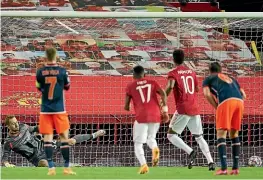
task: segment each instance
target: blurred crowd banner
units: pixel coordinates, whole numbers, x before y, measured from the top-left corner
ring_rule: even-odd
[[[44,64],[45,58],[44,50],[48,47],[55,47],[58,51],[58,58],[60,65],[65,66],[68,70],[70,75],[86,75],[90,76],[97,75],[123,76],[132,75],[132,68],[137,65],[141,65],[146,69],[147,74],[156,76],[161,75],[165,75],[173,68],[172,53],[175,49],[180,48],[184,50],[186,57],[185,65],[196,71],[199,76],[205,76],[208,72],[208,65],[212,62],[217,61],[222,64],[224,73],[235,76],[262,76],[262,68],[249,48],[244,41],[219,32],[211,28],[207,28],[208,25],[197,24],[196,20],[189,19],[182,20],[180,24],[172,19],[113,19],[81,19],[77,18],[67,19],[13,18],[14,19],[2,18],[1,59],[1,75],[34,75],[37,68]],[[109,7],[107,8],[114,9],[119,7]],[[178,29],[180,25],[180,34]]]
[[[163,6],[167,4],[160,0],[2,0],[1,3],[1,9],[4,10],[28,10],[49,11],[74,11],[72,10],[79,11],[117,11],[120,9],[109,9],[103,6]],[[141,9],[142,11],[146,11],[146,9],[142,8]]]

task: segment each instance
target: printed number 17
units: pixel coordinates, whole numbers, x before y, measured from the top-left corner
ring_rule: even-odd
[[[151,84],[146,84],[142,86],[139,86],[135,89],[138,90],[142,101],[144,104],[146,102],[147,104],[150,100],[151,96]],[[144,88],[147,88],[147,96],[146,94],[147,98],[145,101],[145,97],[143,91]]]

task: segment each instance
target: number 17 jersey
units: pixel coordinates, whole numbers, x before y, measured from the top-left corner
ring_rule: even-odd
[[[41,113],[42,114],[60,114],[65,113],[64,96],[63,89],[68,90],[69,88],[69,79],[65,68],[60,67],[56,64],[49,64],[41,68],[37,71],[36,79],[37,77],[37,88],[42,92]]]
[[[160,88],[161,89],[157,82],[153,80],[149,80],[144,78],[142,79],[136,80],[128,85],[126,89],[126,94],[131,97],[133,102],[136,115],[136,121],[139,123],[160,123],[161,121],[161,113],[158,98],[157,92]]]
[[[175,85],[173,91],[176,105],[176,109],[178,113],[179,114],[192,116],[201,114],[200,113],[197,98],[196,88],[198,87],[198,83],[196,75],[196,73],[187,67],[183,66],[185,65],[180,65],[168,73],[168,79],[173,80],[175,81]]]

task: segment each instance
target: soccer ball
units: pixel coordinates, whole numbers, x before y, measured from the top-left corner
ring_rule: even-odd
[[[260,157],[258,156],[254,156],[250,157],[248,161],[248,165],[251,167],[258,167],[262,166],[262,161]]]

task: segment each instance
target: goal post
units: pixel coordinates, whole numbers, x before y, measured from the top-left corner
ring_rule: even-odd
[[[2,17],[41,17],[45,18],[49,17],[72,18],[127,18],[209,18],[240,18],[238,19],[245,18],[256,18],[258,19],[263,18],[263,14],[260,12],[245,12],[247,13],[241,12],[197,12],[98,12],[82,12],[74,11],[70,12],[66,11],[55,11],[51,13],[52,12],[40,11],[2,11],[1,14]]]
[[[254,155],[263,157],[263,75],[262,58],[258,54],[263,52],[262,46],[263,28],[263,13],[258,12],[243,13],[229,12],[83,12],[1,11],[1,18],[1,105],[1,119],[3,123],[5,117],[10,114],[16,115],[18,120],[33,125],[37,125],[40,102],[40,96],[35,87],[35,73],[37,68],[42,65],[45,60],[45,48],[54,46],[58,52],[60,66],[67,67],[71,80],[71,88],[66,94],[66,108],[70,116],[71,126],[70,135],[91,133],[99,129],[105,129],[108,134],[103,137],[77,145],[73,147],[73,162],[83,164],[87,166],[134,166],[138,165],[133,149],[132,134],[133,123],[135,119],[134,111],[126,112],[123,109],[126,85],[132,81],[132,68],[137,65],[143,66],[146,70],[148,78],[156,80],[165,88],[167,73],[173,68],[172,55],[173,50],[179,48],[183,49],[185,53],[185,65],[197,72],[200,88],[203,79],[208,75],[208,67],[211,62],[221,62],[224,73],[236,77],[248,95],[245,105],[245,114],[243,120],[242,130],[240,134],[242,147],[240,159],[242,166],[246,166],[248,158]],[[187,154],[170,144],[166,137],[168,124],[162,124],[157,136],[157,140],[161,150],[160,166],[182,166],[186,164]],[[200,92],[198,95],[204,131],[204,137],[207,141],[216,163],[219,163],[216,147],[215,112]],[[187,143],[199,152],[197,158],[196,165],[201,166],[206,165],[206,161],[190,132],[186,129],[181,136]],[[20,165],[29,165],[26,160],[13,153],[11,162]],[[171,115],[176,111],[172,94],[169,98],[169,112]],[[1,141],[7,137],[7,128],[3,125]],[[151,151],[145,146],[147,161],[151,161]],[[231,152],[229,147],[226,155],[231,156]],[[229,33],[223,33],[226,26]],[[226,143],[230,147],[230,142]]]

